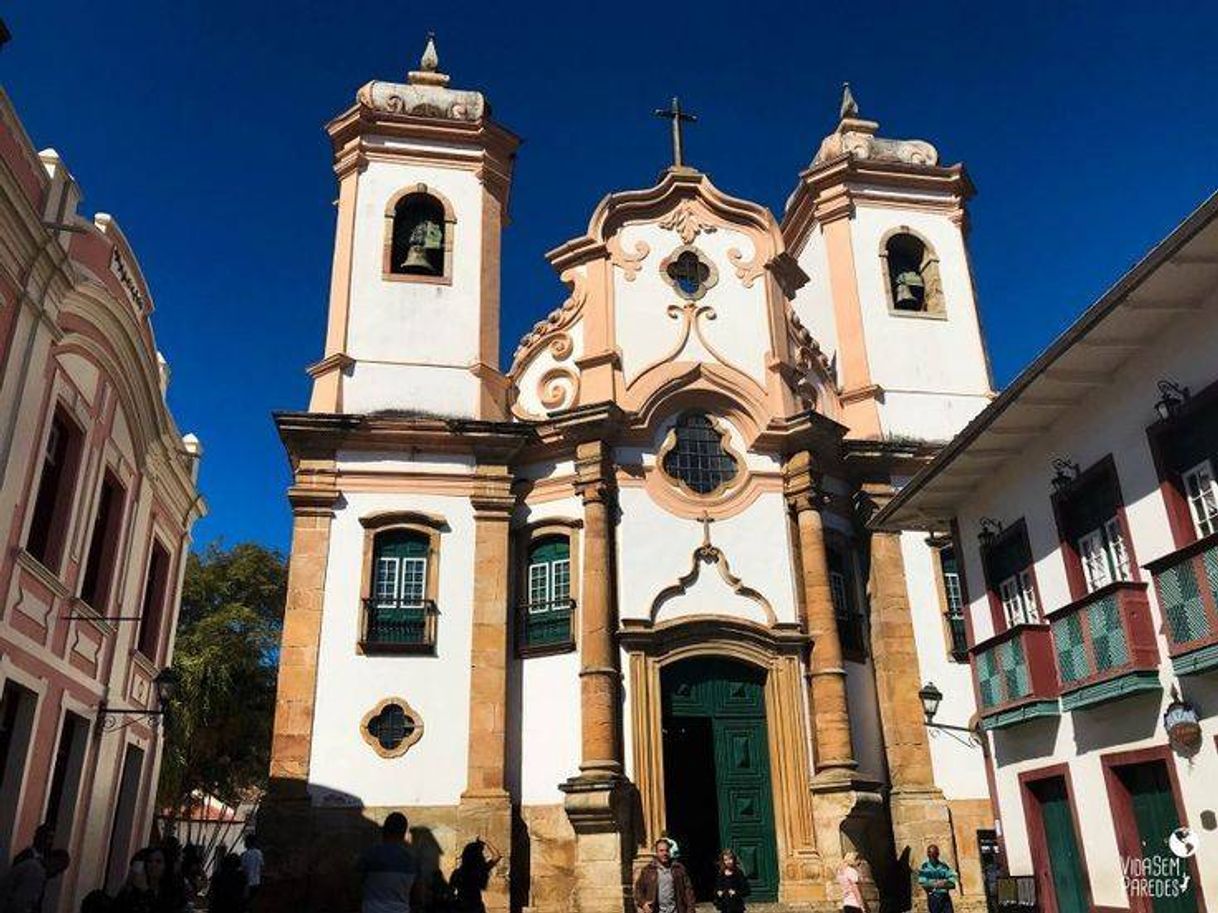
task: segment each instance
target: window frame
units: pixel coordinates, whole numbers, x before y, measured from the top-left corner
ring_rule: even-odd
[[[140,590],[140,620],[136,627],[133,650],[153,662],[157,662],[165,632],[166,608],[175,574],[176,560],[174,549],[168,544],[168,537],[159,534],[154,522],[146,551],[142,578],[143,584]],[[151,577],[155,555],[158,548],[165,554],[164,576],[157,587]]]
[[[1203,424],[1215,417],[1212,413],[1218,410],[1218,381],[1214,381],[1188,398],[1178,406],[1176,414],[1166,419],[1158,419],[1147,426],[1146,433],[1159,483],[1160,493],[1166,508],[1175,549],[1179,550],[1209,537],[1198,535],[1183,483],[1183,472],[1174,466],[1171,444],[1173,437],[1196,424]],[[1213,466],[1218,466],[1218,442],[1204,454]],[[1192,466],[1200,465],[1198,460]]]
[[[125,534],[130,517],[135,488],[132,477],[112,461],[104,461],[98,473],[94,495],[92,517],[84,545],[84,560],[80,567],[76,587],[78,602],[102,617],[108,617],[115,598],[116,585],[123,576],[120,572],[128,545]],[[102,503],[106,493],[106,484],[110,479],[118,487],[119,495],[115,502],[116,515],[105,514],[106,529],[102,533],[105,537],[100,544],[98,576],[94,586],[99,592],[91,594],[99,604],[95,604],[85,593],[89,578],[94,547],[102,510],[108,506]]]
[[[572,518],[556,517],[537,521],[516,530],[514,538],[516,559],[514,577],[515,637],[517,655],[523,658],[569,652],[578,649],[579,599],[582,581],[580,573],[580,556],[582,520]],[[567,563],[568,567],[569,635],[566,640],[549,643],[530,643],[527,636],[529,620],[533,603],[531,599],[532,591],[530,584],[532,569],[536,564],[531,560],[535,549],[556,539],[565,539],[568,547]],[[554,562],[546,562],[552,566],[549,573],[552,578]]]
[[[447,520],[441,516],[415,511],[391,511],[361,517],[360,522],[364,529],[360,595],[358,606],[357,640],[355,650],[357,654],[414,654],[437,655],[439,647],[439,578],[442,534],[450,530]],[[422,604],[428,609],[426,635],[421,643],[380,643],[367,640],[366,633],[368,605],[378,597],[375,591],[377,556],[376,541],[379,535],[393,531],[402,531],[417,535],[427,542],[427,551]],[[400,575],[394,582],[400,585]]]
[[[1214,462],[1213,458],[1206,458],[1190,468],[1181,472],[1182,492],[1188,507],[1194,533],[1199,540],[1218,532],[1218,482],[1215,478],[1213,467]],[[1196,502],[1206,500],[1204,491],[1199,490],[1196,496],[1189,489],[1190,478],[1200,474],[1202,472],[1208,474],[1209,499],[1212,503],[1212,513],[1202,519]],[[1209,529],[1204,528],[1209,525]]]
[[[944,640],[949,660],[959,663],[969,663],[969,648],[973,642],[969,612],[970,604],[961,555],[955,536],[947,537],[928,537],[927,544],[933,553],[933,563],[944,633]],[[953,612],[951,587],[949,585],[949,573],[944,566],[944,554],[952,553],[955,569],[950,575],[954,578],[958,608]],[[963,636],[963,643],[958,643],[953,626],[953,615],[958,616]]]
[[[1032,555],[1025,517],[1021,517],[997,534],[993,542],[980,548],[981,560],[988,602],[990,607],[994,636],[999,635],[1017,625],[1009,621],[1005,605],[1000,593],[999,585],[1022,576],[1035,605],[1035,610],[1038,617],[1037,621],[1016,623],[1046,626],[1044,603],[1040,593],[1035,568],[1035,559]],[[1014,543],[1021,543],[1027,561],[1012,574],[1005,575],[1001,578],[996,577],[992,564],[993,557],[1003,548],[1016,547]]]
[[[22,539],[22,547],[27,553],[55,576],[59,576],[67,549],[78,492],[81,486],[82,470],[87,442],[87,431],[66,402],[57,398],[49,410],[43,433],[39,438],[37,481],[31,486],[28,502],[26,526]],[[31,550],[30,541],[39,509],[41,489],[47,468],[47,453],[56,418],[69,428],[72,437],[67,445],[62,473],[57,483],[47,522],[46,543],[41,550],[41,557]]]
[[[434,187],[421,182],[400,189],[389,197],[384,210],[384,230],[382,264],[382,280],[390,282],[404,282],[439,285],[452,285],[455,236],[457,220],[451,201]],[[393,249],[394,227],[398,203],[413,195],[426,195],[438,203],[443,212],[444,228],[443,269],[440,275],[401,273],[393,271]]]
[[[1079,474],[1063,488],[1052,493],[1051,501],[1071,602],[1079,600],[1116,581],[1141,582],[1141,573],[1136,560],[1133,542],[1125,511],[1124,499],[1113,454],[1107,454]],[[1077,524],[1072,519],[1072,512],[1078,509],[1078,499],[1089,492],[1102,491],[1111,502],[1111,512],[1104,515],[1099,525]],[[1084,541],[1098,537],[1101,543],[1100,551],[1106,563],[1109,580],[1096,585],[1084,554]],[[1123,564],[1118,558],[1118,550],[1124,559],[1123,567],[1128,576],[1118,577]],[[1119,535],[1119,548],[1114,545]]]
[[[825,546],[827,577],[836,628],[843,658],[855,662],[866,662],[869,655],[869,621],[866,609],[866,595],[860,586],[863,577],[860,566],[860,555],[855,542],[846,535],[833,531],[826,531]],[[840,590],[846,601],[846,606],[840,606],[834,584],[835,577],[841,581]],[[835,558],[839,568],[834,568]]]
[[[382,699],[363,716],[359,724],[360,735],[366,744],[382,759],[390,759],[403,756],[423,737],[425,726],[423,718],[406,700],[398,696],[391,696]],[[385,748],[369,730],[369,722],[391,705],[397,705],[403,710],[404,714],[414,722],[413,730],[397,745],[391,748]]]
[[[656,455],[656,468],[667,482],[688,497],[704,502],[721,498],[739,488],[747,476],[747,466],[743,456],[733,445],[730,427],[717,416],[705,409],[694,408],[684,410],[678,413],[670,426]],[[736,473],[731,477],[723,480],[714,488],[706,492],[700,492],[692,488],[684,479],[670,473],[665,465],[667,458],[679,445],[678,427],[682,421],[694,416],[700,416],[707,419],[713,431],[719,435],[720,447],[736,463]]]

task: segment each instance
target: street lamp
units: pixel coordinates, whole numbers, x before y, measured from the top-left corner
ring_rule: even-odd
[[[103,702],[98,709],[98,715],[102,731],[108,732],[118,730],[137,722],[144,721],[153,729],[157,728],[159,721],[164,718],[171,703],[180,680],[179,674],[171,667],[165,667],[158,672],[152,682],[156,698],[156,705],[155,709],[111,708]],[[124,723],[119,719],[123,717],[128,717]]]
[[[983,548],[988,548],[992,546],[998,535],[1002,530],[1003,526],[1001,522],[989,517],[982,517],[979,521],[979,525],[978,540]]]
[[[938,710],[944,695],[932,682],[928,682],[918,691],[918,696],[922,704],[925,720],[925,725],[929,728],[967,733],[976,739],[976,732],[970,727],[936,723],[933,720]]]
[[[1054,458],[1051,465],[1054,470],[1054,474],[1051,481],[1054,491],[1060,494],[1068,489],[1080,474],[1080,468],[1077,463],[1066,458]]]

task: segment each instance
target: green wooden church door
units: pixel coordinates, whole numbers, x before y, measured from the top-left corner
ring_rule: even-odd
[[[707,884],[719,848],[734,848],[750,881],[751,901],[771,901],[777,899],[778,871],[764,695],[765,672],[741,663],[718,659],[682,660],[663,671],[666,789],[669,833],[679,838],[696,810],[699,773],[709,783],[713,772],[713,794],[703,796],[717,807],[718,843],[716,847],[695,831],[686,842],[693,856],[682,855],[700,896],[709,898],[711,885]]]

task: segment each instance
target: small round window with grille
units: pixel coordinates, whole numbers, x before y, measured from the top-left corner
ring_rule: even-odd
[[[727,432],[705,413],[688,413],[681,416],[670,433],[661,452],[661,465],[665,474],[697,495],[710,495],[730,485],[737,477],[740,471],[738,459],[728,451],[726,444]]]
[[[365,741],[382,757],[396,757],[402,755],[421,738],[423,729],[421,720],[416,712],[401,698],[387,698],[366,714],[361,723],[361,733]]]

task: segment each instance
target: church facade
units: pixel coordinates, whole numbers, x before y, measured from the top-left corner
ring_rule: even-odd
[[[869,893],[899,909],[924,903],[908,876],[933,842],[964,875],[958,904],[984,906],[979,856],[993,822],[980,750],[925,726],[918,690],[932,680],[963,725],[974,710],[951,547],[920,533],[869,532],[867,517],[992,398],[965,244],[968,179],[961,165],[942,166],[928,142],[883,139],[846,93],[840,121],[797,180],[783,217],[725,192],[679,158],[651,187],[606,195],[582,234],[547,254],[567,294],[521,341],[506,372],[498,370],[500,242],[518,139],[491,119],[482,93],[450,88],[431,45],[405,83],[370,82],[329,126],[339,190],[328,330],[308,410],[275,415],[292,467],[293,537],[272,762],[272,787],[259,821],[279,899],[300,909],[335,909],[352,857],[391,810],[406,811],[429,891],[482,864],[487,909],[621,911],[657,837],[673,837],[702,894],[717,850],[734,847],[751,878],[754,900],[835,909],[835,867],[847,850],[862,854]]]

